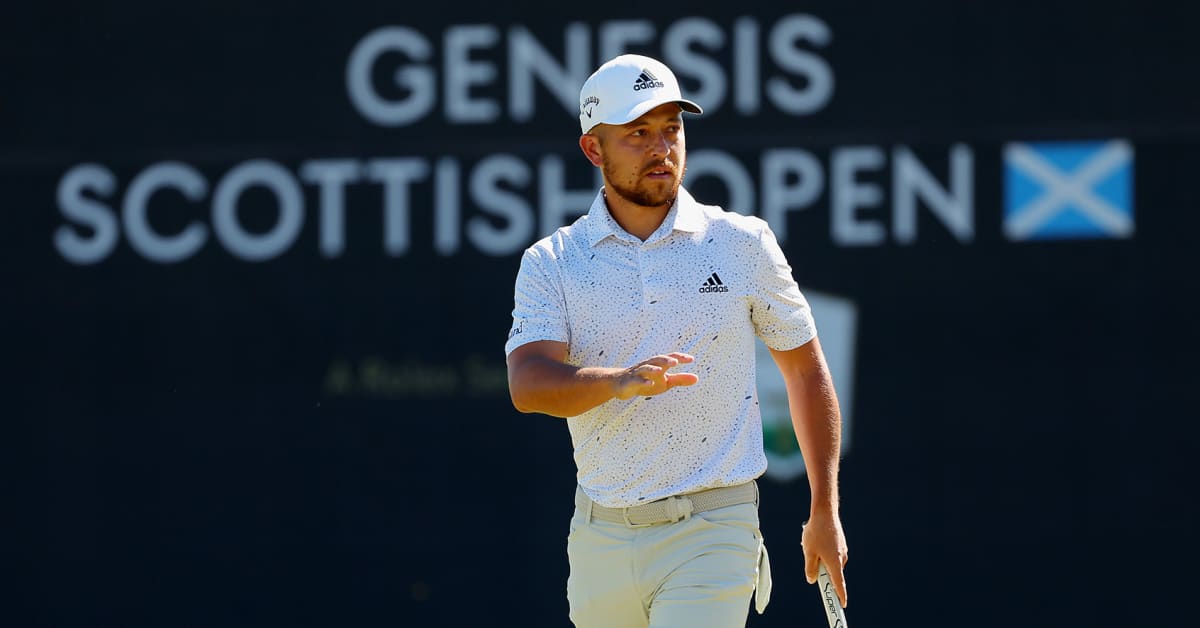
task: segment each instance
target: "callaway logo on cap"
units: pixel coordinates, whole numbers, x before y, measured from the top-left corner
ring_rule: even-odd
[[[580,112],[579,117],[582,131],[586,133],[599,124],[619,125],[628,123],[660,105],[672,102],[678,103],[684,111],[696,114],[702,113],[701,106],[683,98],[676,78],[669,68],[655,59],[640,55],[626,54],[614,58],[601,66],[587,79],[580,92]]]

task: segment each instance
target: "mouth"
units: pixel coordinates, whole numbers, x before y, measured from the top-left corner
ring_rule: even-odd
[[[648,169],[645,174],[646,177],[653,180],[671,180],[675,177],[675,172],[673,168],[669,166],[654,166]]]

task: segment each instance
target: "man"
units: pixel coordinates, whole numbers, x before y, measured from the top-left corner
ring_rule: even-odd
[[[656,59],[624,54],[600,66],[580,91],[581,150],[593,165],[602,169],[604,184],[586,215],[526,249],[516,283],[513,326],[506,347],[511,398],[517,410],[568,418],[579,485],[568,543],[570,617],[577,627],[743,627],[752,592],[761,613],[769,595],[769,565],[759,531],[755,480],[766,468],[754,372],[754,335],[766,342],[785,380],[795,431],[807,465],[812,496],[810,517],[802,532],[808,582],[815,582],[819,560],[827,566],[843,606],[847,597],[842,573],[847,553],[838,512],[837,475],[841,415],[807,304],[773,235],[764,221],[697,203],[681,185],[687,163],[682,112],[701,114],[701,107],[683,98],[673,73]]]

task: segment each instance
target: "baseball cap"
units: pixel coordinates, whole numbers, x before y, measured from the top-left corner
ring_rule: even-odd
[[[633,54],[625,54],[616,57],[600,66],[585,82],[580,93],[580,120],[582,132],[586,133],[599,124],[621,125],[632,121],[659,105],[672,102],[678,103],[683,110],[695,114],[702,114],[702,108],[695,103],[682,97],[677,79],[666,65],[650,57]]]

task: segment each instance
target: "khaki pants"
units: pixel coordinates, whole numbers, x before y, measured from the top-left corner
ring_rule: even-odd
[[[750,596],[757,590],[757,609],[763,612],[770,592],[769,564],[759,529],[757,505],[749,503],[693,514],[686,520],[640,528],[593,519],[589,521],[587,509],[577,507],[571,522],[567,545],[570,568],[567,590],[571,620],[577,628],[732,628],[745,626]]]

